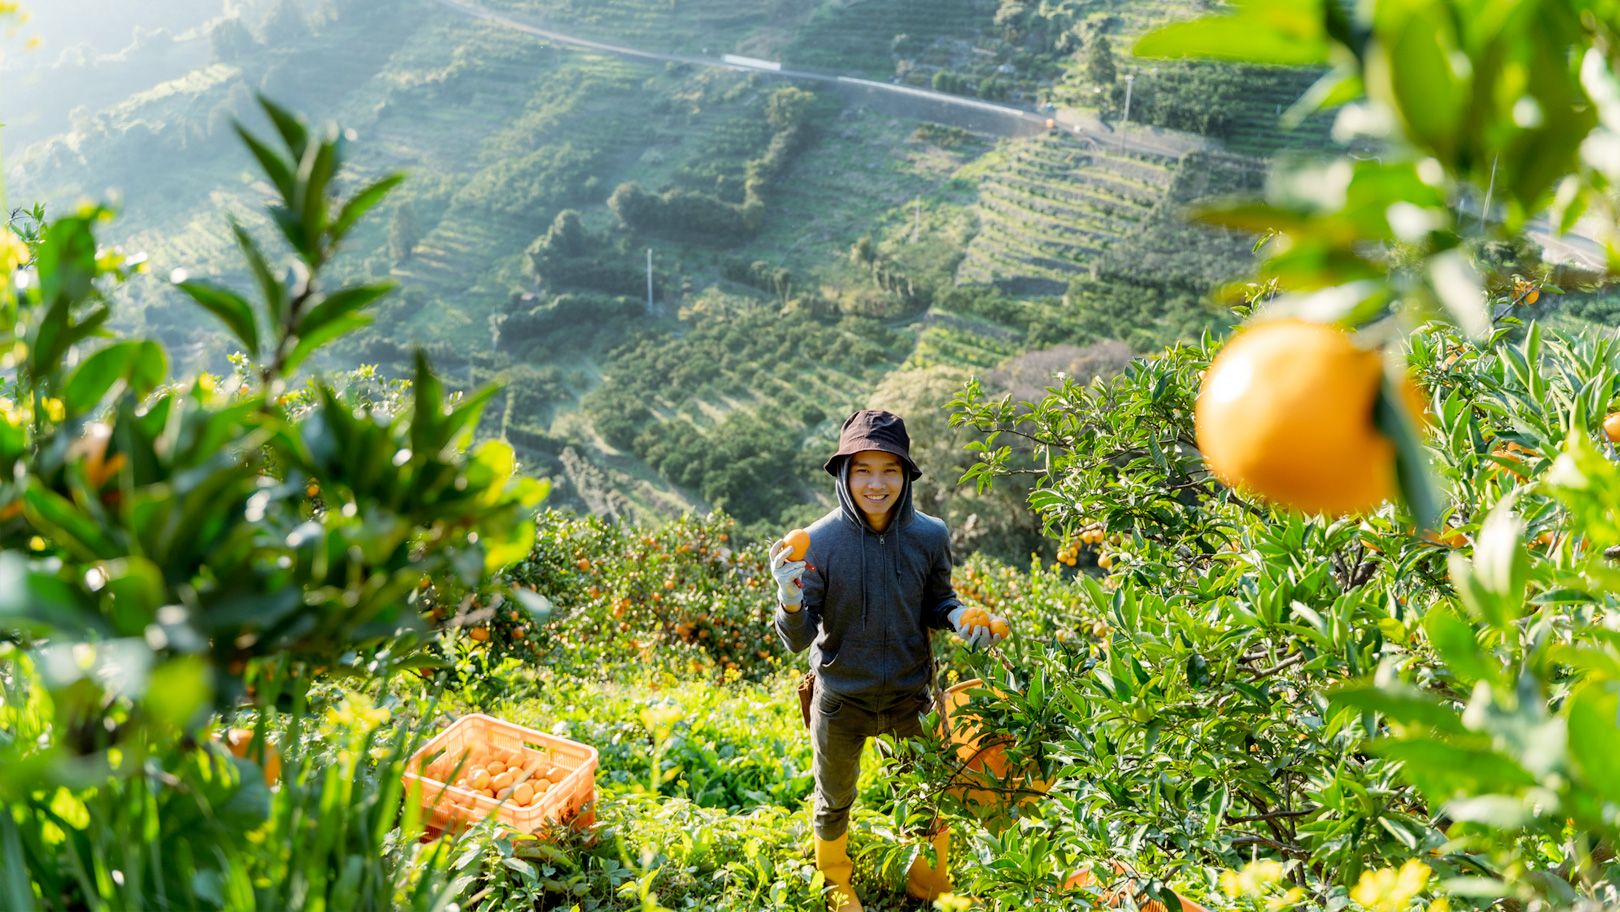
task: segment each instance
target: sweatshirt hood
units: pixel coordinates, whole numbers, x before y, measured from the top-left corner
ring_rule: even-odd
[[[880,549],[880,560],[886,557],[892,566],[902,547],[900,533],[912,520],[914,513],[912,505],[912,484],[909,476],[904,478],[901,492],[892,511],[891,521],[881,534],[871,527],[866,515],[855,502],[849,488],[849,473],[852,460],[844,457],[838,467],[837,489],[843,519],[853,523],[861,532],[861,578],[865,580],[867,554],[865,544],[867,535],[893,536],[895,541],[893,549]],[[866,626],[870,616],[869,595],[863,585],[862,590],[862,628]]]

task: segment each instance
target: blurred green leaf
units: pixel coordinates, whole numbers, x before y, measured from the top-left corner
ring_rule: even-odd
[[[330,229],[334,243],[341,241],[361,218],[407,178],[405,174],[393,174],[377,181],[363,189],[346,203]]]
[[[278,154],[272,150],[239,123],[235,127],[236,131],[284,199],[290,199],[295,193],[294,175],[293,168]]]
[[[551,618],[554,609],[551,600],[539,593],[519,586],[514,586],[511,590],[513,596],[528,613],[535,625],[543,625]]]
[[[1524,541],[1524,524],[1513,511],[1513,499],[1510,495],[1497,503],[1487,516],[1476,539],[1473,564],[1473,579],[1493,596],[1492,603],[1500,606],[1501,613],[1495,617],[1487,616],[1487,621],[1502,629],[1512,623],[1522,612],[1527,590],[1529,573],[1529,556]]]
[[[1620,700],[1613,688],[1613,682],[1591,681],[1577,689],[1570,698],[1568,709],[1568,734],[1571,760],[1584,777],[1586,784],[1600,794],[1605,801],[1620,805]]]
[[[1386,375],[1381,384],[1374,404],[1373,423],[1394,444],[1396,477],[1402,499],[1413,513],[1419,531],[1437,528],[1440,517],[1440,502],[1428,455],[1419,432],[1415,416],[1410,414],[1403,396],[1394,390],[1391,380]]]
[[[1329,699],[1332,704],[1352,708],[1359,711],[1380,713],[1397,723],[1421,725],[1442,733],[1462,734],[1465,730],[1457,713],[1426,694],[1390,685],[1382,688],[1369,685],[1352,685],[1329,691]]]
[[[1149,33],[1136,43],[1132,52],[1141,57],[1196,57],[1287,65],[1307,65],[1327,62],[1328,46],[1321,0],[1235,0],[1236,14],[1215,16],[1169,25]]]
[[[1447,10],[1439,3],[1381,4],[1377,30],[1381,40],[1378,52],[1370,53],[1365,62],[1368,94],[1389,101],[1405,122],[1410,136],[1425,148],[1432,149],[1444,161],[1452,159],[1456,133],[1467,94],[1467,80],[1472,69],[1453,32]]]
[[[131,340],[115,343],[92,354],[74,371],[66,386],[63,398],[69,416],[84,414],[94,409],[116,383],[122,382],[138,397],[147,395],[167,378],[168,358],[162,346],[153,341]]]
[[[1424,619],[1424,627],[1431,643],[1460,681],[1469,684],[1479,680],[1498,680],[1500,667],[1481,647],[1473,627],[1460,617],[1448,605],[1437,605],[1429,610]]]
[[[341,319],[377,300],[395,287],[394,282],[381,282],[372,284],[344,288],[321,300],[310,309],[299,322],[296,331],[301,337],[312,337],[333,321]]]
[[[198,280],[189,280],[178,283],[177,287],[202,306],[223,320],[232,333],[244,346],[249,357],[256,357],[259,351],[259,332],[256,319],[250,304],[234,291],[214,284]]]
[[[284,362],[283,371],[290,375],[307,358],[326,343],[349,332],[371,323],[373,319],[372,315],[361,313],[348,313],[334,318],[310,332],[299,335],[295,346]]]
[[[303,118],[291,112],[262,94],[258,94],[257,100],[290,151],[294,161],[301,161],[305,155],[309,141],[309,134]],[[292,195],[287,194],[290,203]]]
[[[146,703],[147,710],[163,724],[179,728],[186,728],[196,721],[199,713],[206,706],[211,705],[212,684],[209,666],[202,656],[180,655],[163,662],[152,671]]]
[[[48,228],[37,252],[37,265],[42,300],[48,306],[61,302],[82,302],[90,296],[96,274],[96,254],[97,246],[92,227],[102,211],[94,210],[88,214],[66,217],[53,222]]]
[[[108,535],[102,525],[84,513],[72,502],[53,491],[34,483],[23,494],[24,514],[37,529],[81,560],[94,561],[117,558],[127,550]]]
[[[257,242],[239,223],[231,219],[232,231],[264,298],[271,326],[278,327],[285,323],[289,302],[288,288],[275,277]]]

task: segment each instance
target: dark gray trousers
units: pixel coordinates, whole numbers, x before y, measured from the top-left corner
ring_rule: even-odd
[[[812,739],[815,789],[813,801],[813,825],[816,836],[824,840],[836,839],[847,831],[849,815],[856,796],[860,761],[867,738],[889,733],[901,739],[922,736],[921,714],[927,711],[931,702],[926,692],[901,701],[887,711],[872,713],[818,687],[811,708],[810,730]]]

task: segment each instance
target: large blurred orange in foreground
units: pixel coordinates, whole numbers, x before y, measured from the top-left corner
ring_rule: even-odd
[[[1211,363],[1195,405],[1198,445],[1212,471],[1229,484],[1251,491],[1271,502],[1310,513],[1339,515],[1372,509],[1395,493],[1395,447],[1373,424],[1373,410],[1383,373],[1379,353],[1358,348],[1346,334],[1331,326],[1294,319],[1258,323],[1231,341]]]

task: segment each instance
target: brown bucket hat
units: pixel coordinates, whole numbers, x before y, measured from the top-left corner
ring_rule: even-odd
[[[841,464],[845,458],[866,450],[879,450],[898,456],[907,468],[910,480],[916,480],[922,474],[909,455],[909,438],[903,420],[897,415],[888,411],[868,409],[855,412],[843,423],[838,450],[823,466],[830,475],[838,476]]]

